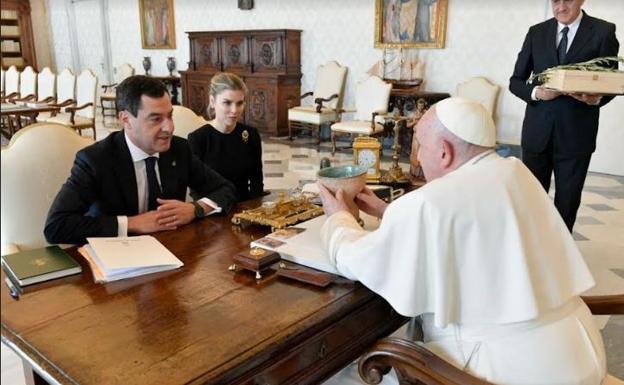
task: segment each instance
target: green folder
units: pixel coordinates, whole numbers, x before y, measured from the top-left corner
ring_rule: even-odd
[[[49,280],[79,273],[82,271],[81,266],[68,254],[58,246],[50,246],[44,248],[20,252],[0,257],[6,273],[16,282],[21,286],[25,286]]]

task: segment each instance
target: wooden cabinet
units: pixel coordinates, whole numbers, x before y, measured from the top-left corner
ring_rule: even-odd
[[[31,12],[30,5],[28,0],[1,0],[0,26],[1,30],[0,35],[1,60],[3,68],[7,68],[13,64],[20,70],[27,66],[32,66],[36,69],[36,60],[31,19]]]
[[[287,113],[287,98],[299,98],[301,86],[300,30],[254,30],[199,32],[189,32],[190,56],[188,71],[181,71],[182,83],[183,105],[208,118],[207,113],[210,78],[219,71],[233,72],[242,77],[248,88],[244,122],[257,128],[262,133],[274,136],[282,136],[288,134]]]

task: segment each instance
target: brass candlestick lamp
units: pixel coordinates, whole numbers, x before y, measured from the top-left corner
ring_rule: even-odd
[[[410,118],[402,116],[390,116],[389,119],[394,121],[394,142],[392,148],[393,152],[392,157],[392,164],[387,172],[382,173],[381,179],[381,183],[386,184],[400,184],[409,183],[410,181],[409,175],[404,172],[399,165],[401,146],[399,143],[399,135],[401,127],[405,125],[405,122]]]

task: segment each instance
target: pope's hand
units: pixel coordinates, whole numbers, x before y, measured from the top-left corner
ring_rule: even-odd
[[[376,196],[373,191],[366,187],[360,192],[356,196],[355,202],[359,209],[370,215],[380,218],[382,217],[388,205],[386,202]]]
[[[318,182],[320,197],[323,204],[323,208],[325,213],[328,217],[339,211],[346,211],[353,215],[356,219],[359,218],[359,210],[354,202],[350,201],[345,198],[344,191],[341,189],[338,190],[335,196],[324,186]]]

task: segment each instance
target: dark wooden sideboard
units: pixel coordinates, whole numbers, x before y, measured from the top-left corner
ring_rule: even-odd
[[[248,88],[244,123],[256,127],[262,133],[281,136],[287,134],[287,100],[292,97],[299,98],[301,85],[301,66],[300,37],[301,31],[297,30],[281,29],[277,30],[253,30],[188,32],[190,48],[190,59],[187,71],[181,71],[182,83],[183,105],[208,118],[207,113],[209,89],[212,76],[219,71],[233,72],[242,77]]]

